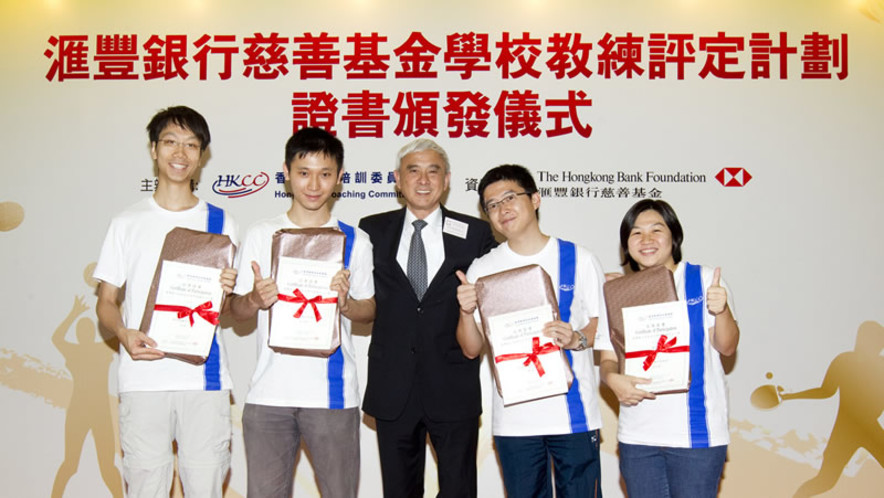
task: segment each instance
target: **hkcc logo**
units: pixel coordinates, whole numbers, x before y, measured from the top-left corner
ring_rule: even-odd
[[[724,187],[744,187],[753,177],[743,168],[723,168],[715,177]]]
[[[269,175],[265,172],[261,172],[256,175],[235,175],[231,174],[223,175],[219,175],[217,180],[213,183],[212,188],[215,193],[230,198],[237,198],[253,194],[264,188],[269,182]]]

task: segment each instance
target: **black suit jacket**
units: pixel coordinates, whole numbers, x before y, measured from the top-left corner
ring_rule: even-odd
[[[412,387],[417,384],[425,414],[433,421],[458,421],[478,416],[481,412],[481,394],[479,378],[479,358],[471,360],[464,356],[456,339],[456,329],[460,313],[456,293],[459,282],[455,270],[466,271],[474,259],[485,254],[496,244],[488,224],[482,220],[450,211],[442,207],[443,219],[451,218],[468,224],[467,236],[463,238],[443,232],[445,256],[444,262],[429,284],[423,299],[419,302],[405,273],[396,259],[405,216],[405,208],[363,218],[358,226],[370,236],[373,247],[375,295],[377,308],[368,355],[368,376],[363,408],[366,413],[383,420],[395,420],[402,412]]]

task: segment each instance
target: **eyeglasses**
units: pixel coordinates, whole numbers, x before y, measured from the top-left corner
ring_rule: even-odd
[[[171,139],[162,139],[158,141],[161,147],[169,149],[177,149],[182,146],[187,153],[195,152],[201,152],[201,144],[194,142],[181,142]]]
[[[522,192],[510,192],[504,195],[503,197],[496,201],[486,202],[485,205],[485,209],[486,213],[490,214],[496,211],[501,207],[511,204],[519,195],[532,195],[531,192],[524,191]]]

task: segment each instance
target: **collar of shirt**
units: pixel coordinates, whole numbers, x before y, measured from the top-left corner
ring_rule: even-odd
[[[288,228],[301,229],[306,228],[300,226],[296,224],[288,217],[287,213],[283,213],[281,217],[283,225]],[[332,215],[327,222],[320,226],[315,228],[334,228],[338,227],[338,221],[336,217]]]

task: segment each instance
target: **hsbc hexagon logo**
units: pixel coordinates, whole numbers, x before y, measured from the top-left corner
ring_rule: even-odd
[[[715,178],[725,187],[744,187],[752,178],[751,174],[743,168],[724,168],[716,174]]]

